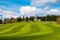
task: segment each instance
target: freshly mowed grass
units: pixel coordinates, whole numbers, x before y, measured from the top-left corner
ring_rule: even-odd
[[[0,24],[0,40],[60,40],[60,25],[59,25],[55,22],[42,22],[38,21],[34,21],[32,22],[21,22],[9,24]]]

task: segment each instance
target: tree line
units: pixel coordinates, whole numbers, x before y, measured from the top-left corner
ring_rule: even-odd
[[[15,19],[16,18],[12,18],[8,19],[10,18],[5,18],[4,21],[0,20],[0,24],[5,23],[5,24],[8,23],[12,23],[25,21],[27,22],[32,21],[38,20],[36,21],[40,20],[41,21],[58,21],[59,23],[60,19],[60,16],[58,15],[48,15],[46,16],[36,16],[34,17],[32,16],[24,18],[24,15],[23,18],[19,17]]]

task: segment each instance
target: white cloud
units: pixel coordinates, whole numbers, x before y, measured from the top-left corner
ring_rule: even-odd
[[[60,15],[60,10],[56,9],[52,9],[50,10],[51,14],[58,15]]]
[[[29,6],[23,6],[21,7],[20,8],[20,15],[19,15],[14,12],[10,10],[0,10],[0,13],[3,13],[1,14],[5,17],[3,18],[12,18],[10,17],[16,18],[20,16],[29,16],[27,17],[32,16],[34,16],[38,14],[38,15],[43,14],[41,15],[46,15],[50,14],[51,16],[51,14],[56,15],[60,15],[60,10],[56,9],[49,9],[49,7],[45,7],[44,9],[39,9],[35,7]],[[3,12],[1,12],[1,11],[2,11]]]
[[[17,18],[19,16],[12,11],[4,11],[4,17],[7,18],[12,18],[10,17],[14,18]]]
[[[35,6],[39,6],[43,5],[47,3],[54,3],[58,0],[31,0],[31,5]]]
[[[3,15],[3,18],[12,18],[10,17],[14,18],[17,18],[19,16],[12,11],[10,10],[0,10],[0,14]]]
[[[36,14],[34,13],[36,9],[36,7],[27,6],[23,6],[21,7],[20,8],[20,15],[24,15],[31,16]]]
[[[20,10],[20,15],[24,16],[22,15],[29,16],[34,16],[38,14],[41,15],[39,14],[46,15],[60,15],[60,10],[56,9],[49,9],[49,7],[45,7],[44,9],[38,9],[35,7],[27,6],[23,6],[25,7],[21,7]]]
[[[60,10],[56,9],[53,9],[47,10],[44,9],[42,10],[36,13],[38,13],[48,15],[60,15]]]

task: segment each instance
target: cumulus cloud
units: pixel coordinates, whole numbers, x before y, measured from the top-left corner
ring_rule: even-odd
[[[15,18],[17,18],[19,16],[12,11],[10,10],[1,10],[0,8],[0,15],[3,15],[3,18],[12,18],[10,17]]]
[[[56,9],[52,9],[46,10],[45,9],[39,10],[38,9],[35,11],[36,15],[38,14],[42,14],[43,16],[46,15],[60,15],[60,10]]]
[[[60,10],[56,9],[50,9],[47,7],[46,7],[43,9],[39,9],[35,7],[28,6],[24,6],[20,8],[20,15],[25,16],[23,15],[28,16],[36,16],[37,14],[39,15],[43,14],[41,15],[60,15]]]
[[[24,6],[20,7],[20,15],[24,15],[29,16],[35,15],[36,7],[27,6]]]
[[[38,13],[46,15],[60,15],[60,10],[56,9],[52,9],[48,10],[43,9],[43,10],[40,11],[39,9],[39,12],[36,13]]]
[[[31,0],[31,5],[35,6],[39,6],[43,5],[47,3],[54,3],[58,0]]]
[[[7,18],[12,18],[10,17],[14,18],[17,18],[19,16],[12,11],[4,11],[4,17]]]
[[[51,14],[50,12],[50,14],[56,15],[60,15],[60,10],[56,9],[50,9]]]

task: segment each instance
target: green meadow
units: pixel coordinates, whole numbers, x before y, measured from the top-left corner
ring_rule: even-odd
[[[35,21],[31,22],[20,22],[9,24],[0,24],[0,40],[60,40],[60,25],[55,22],[44,22],[38,21]]]

